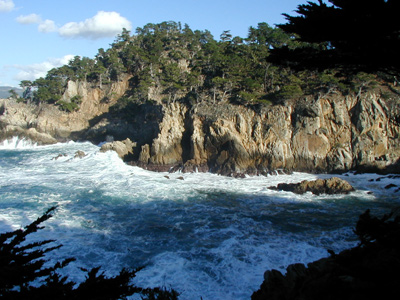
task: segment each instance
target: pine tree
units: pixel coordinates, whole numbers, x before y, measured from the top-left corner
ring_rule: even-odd
[[[398,19],[398,13],[400,9],[400,1],[396,0],[328,0],[332,5],[325,4],[322,0],[318,0],[318,3],[309,2],[298,6],[296,11],[298,15],[294,16],[283,14],[289,22],[278,26],[287,32],[296,35],[301,47],[291,49],[287,46],[277,49],[273,49],[271,58],[273,62],[284,64],[294,67],[319,69],[334,68],[341,68],[347,71],[364,71],[369,72],[382,71],[395,75],[400,73],[400,62],[398,55],[400,48],[400,23]]]
[[[87,273],[86,280],[75,287],[76,283],[68,280],[68,276],[62,277],[56,271],[65,267],[76,259],[68,258],[49,267],[49,262],[45,257],[46,253],[59,249],[62,245],[51,246],[55,242],[54,240],[26,243],[27,236],[44,228],[39,225],[51,217],[56,207],[52,207],[34,222],[24,228],[11,232],[0,234],[0,299],[18,300],[22,299],[39,300],[96,299],[108,300],[115,299],[123,299],[138,292],[146,299],[173,300],[179,296],[176,291],[158,288],[152,289],[144,289],[131,284],[131,280],[141,268],[130,270],[123,269],[116,277],[106,277],[104,272],[100,272],[100,266],[89,270],[81,269]]]

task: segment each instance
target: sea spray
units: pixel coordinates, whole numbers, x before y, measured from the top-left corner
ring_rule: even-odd
[[[78,267],[89,268],[101,265],[108,274],[115,274],[123,267],[131,268],[146,265],[135,280],[142,286],[162,286],[171,287],[181,292],[180,299],[247,299],[262,283],[264,271],[272,268],[284,271],[289,264],[299,262],[306,263],[328,255],[326,249],[332,249],[337,252],[354,245],[356,240],[352,230],[360,214],[369,207],[377,214],[388,211],[397,201],[397,196],[393,189],[384,189],[389,183],[400,185],[400,179],[372,174],[354,175],[350,173],[339,175],[355,187],[356,191],[347,195],[334,196],[305,194],[297,195],[287,192],[271,191],[268,187],[283,182],[298,182],[305,179],[327,178],[331,176],[299,173],[288,175],[250,177],[238,179],[203,173],[171,174],[151,172],[124,164],[114,152],[99,153],[99,147],[88,143],[70,143],[44,146],[26,145],[20,148],[21,142],[3,144],[0,153],[0,231],[9,231],[28,224],[51,206],[58,206],[55,216],[45,223],[46,229],[38,233],[37,239],[53,238],[65,246],[49,257],[53,260],[74,256],[78,259],[65,270],[72,275],[72,280],[79,280]],[[77,150],[85,152],[85,157],[79,158],[74,156]]]

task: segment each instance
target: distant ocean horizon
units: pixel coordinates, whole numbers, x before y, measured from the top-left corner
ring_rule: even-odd
[[[45,228],[37,233],[35,239],[54,239],[64,246],[48,255],[49,260],[59,260],[69,257],[77,258],[63,272],[76,281],[82,280],[84,275],[79,269],[101,266],[106,273],[113,276],[123,268],[146,267],[137,274],[135,281],[139,286],[148,287],[162,286],[175,289],[181,294],[179,299],[250,299],[251,294],[261,286],[265,270],[276,269],[284,273],[287,266],[294,263],[306,263],[328,256],[327,248],[337,252],[356,245],[357,240],[353,230],[360,214],[370,208],[373,215],[381,216],[399,204],[398,193],[385,187],[392,183],[400,187],[400,179],[376,174],[347,174],[335,175],[350,182],[357,190],[347,195],[299,195],[267,189],[278,184],[332,177],[326,174],[319,175],[296,172],[292,175],[260,176],[247,176],[241,180],[208,173],[155,173],[125,164],[114,152],[101,153],[97,144],[71,142],[45,146],[39,146],[18,137],[0,143],[0,232],[11,231],[27,225],[53,206],[58,206],[55,215],[44,223]],[[86,152],[83,158],[74,157],[77,150]]]

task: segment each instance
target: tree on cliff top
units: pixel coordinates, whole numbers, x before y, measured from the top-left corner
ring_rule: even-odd
[[[400,1],[396,0],[328,0],[333,5],[328,5],[321,0],[316,3],[310,2],[298,6],[296,11],[299,15],[293,16],[284,14],[289,23],[277,25],[285,31],[296,35],[299,42],[304,42],[303,47],[292,49],[286,46],[279,49],[274,49],[270,58],[275,62],[302,69],[316,69],[339,68],[346,71],[362,71],[371,72],[382,71],[393,75],[400,74],[400,61],[398,56],[400,52],[400,24],[398,16],[400,9]]]
[[[68,280],[67,276],[61,277],[56,271],[63,268],[76,259],[72,258],[66,259],[51,266],[49,261],[45,259],[45,254],[61,247],[62,245],[45,247],[52,244],[54,240],[26,243],[27,236],[43,228],[39,225],[50,218],[55,206],[31,224],[22,229],[0,234],[0,298],[13,300],[24,299],[38,300],[53,299],[100,299],[104,300],[115,299],[126,299],[126,297],[136,293],[143,295],[146,300],[172,300],[177,299],[178,293],[159,288],[149,289],[144,289],[131,284],[131,279],[135,277],[136,273],[140,268],[131,271],[124,269],[114,277],[106,277],[103,272],[99,272],[100,268],[94,268],[90,271],[81,269],[87,273],[86,280],[76,286],[76,283]]]

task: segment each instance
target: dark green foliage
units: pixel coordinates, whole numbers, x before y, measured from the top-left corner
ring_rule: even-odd
[[[310,2],[298,6],[296,11],[299,15],[293,16],[284,13],[289,23],[278,26],[288,33],[295,34],[299,42],[304,43],[299,47],[291,50],[288,46],[273,50],[272,61],[301,69],[308,68],[323,70],[329,68],[339,68],[347,72],[356,72],[360,71],[371,72],[381,71],[393,74],[400,74],[400,62],[398,55],[400,48],[400,23],[398,19],[398,12],[400,8],[400,2],[396,0],[328,0],[332,5],[325,4],[322,0],[318,0],[318,3]]]
[[[340,41],[335,45],[329,40],[324,40],[321,29],[334,22],[327,17],[334,13],[342,13],[349,8],[331,7],[321,2],[320,4],[311,3],[300,5],[298,10],[305,18],[287,16],[289,23],[278,28],[272,27],[265,23],[260,23],[255,27],[251,27],[246,38],[231,35],[229,30],[224,31],[217,42],[208,31],[191,30],[189,26],[171,21],[154,24],[150,23],[141,28],[137,28],[134,34],[124,29],[107,51],[101,48],[94,59],[76,56],[67,65],[50,70],[46,77],[24,85],[30,92],[25,99],[33,99],[37,102],[54,103],[65,111],[71,112],[79,109],[79,103],[73,99],[60,102],[69,80],[86,82],[88,86],[102,88],[106,93],[105,98],[112,99],[110,84],[129,79],[129,86],[121,101],[114,109],[123,108],[128,102],[143,103],[147,101],[164,102],[186,101],[190,98],[192,103],[203,102],[215,104],[226,102],[249,105],[256,104],[270,105],[271,103],[282,104],[289,99],[296,99],[304,95],[326,97],[336,93],[362,95],[373,88],[374,82],[393,82],[393,77],[381,72],[379,76],[366,72],[357,72],[361,70],[368,71],[359,61],[353,60],[353,71],[350,75],[343,73],[344,64],[337,64],[341,54],[337,53],[342,45]],[[350,54],[351,42],[346,50]],[[359,16],[364,16],[366,12],[362,11]],[[333,35],[335,31],[327,31]],[[299,28],[293,25],[299,23]]]
[[[54,103],[60,100],[66,86],[64,80],[59,77],[51,76],[50,73],[44,78],[40,78],[34,81],[34,86],[38,88],[34,93],[34,101],[38,103]]]
[[[281,101],[298,98],[303,95],[303,92],[300,86],[296,84],[287,84],[289,85],[284,85],[280,90],[271,95],[274,100],[275,98],[275,102],[276,102],[280,103]]]
[[[68,112],[72,112],[78,110],[82,101],[82,97],[81,97],[77,95],[73,97],[72,97],[69,102],[64,101],[60,100],[56,102],[58,103],[55,104],[59,105],[60,109]]]
[[[51,267],[42,268],[46,261],[43,257],[47,253],[60,247],[61,245],[43,249],[44,246],[54,242],[53,240],[23,244],[29,234],[33,233],[42,228],[40,224],[51,217],[51,213],[56,208],[51,208],[41,217],[24,229],[20,229],[13,232],[4,233],[0,235],[0,295],[2,298],[15,299],[20,295],[28,295],[30,290],[34,291],[37,289],[30,285],[35,280],[42,277],[48,277],[56,270],[66,265],[74,259],[68,259]]]
[[[20,98],[19,94],[17,93],[15,89],[11,89],[7,92],[10,94],[9,98],[14,99],[18,101]]]
[[[51,217],[55,207],[53,207],[31,224],[22,229],[11,232],[0,234],[0,298],[13,300],[24,299],[36,300],[49,299],[102,299],[106,300],[113,299],[124,299],[132,294],[139,293],[146,299],[161,299],[172,300],[177,299],[178,295],[176,291],[157,288],[153,289],[143,289],[131,284],[131,280],[141,268],[136,269],[131,271],[124,269],[114,277],[106,277],[104,272],[99,272],[99,267],[89,270],[81,269],[87,273],[85,281],[76,286],[75,282],[69,281],[67,277],[60,276],[56,271],[63,268],[76,259],[69,258],[48,267],[49,261],[45,259],[45,254],[61,247],[63,245],[51,246],[55,240],[26,243],[27,236],[43,228],[39,225]]]
[[[249,32],[247,40],[250,44],[267,46],[268,49],[272,49],[277,48],[284,46],[289,46],[293,45],[294,36],[289,35],[279,28],[274,28],[266,23],[259,23],[257,28],[251,27],[249,28]]]

